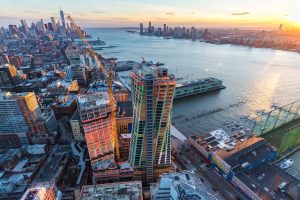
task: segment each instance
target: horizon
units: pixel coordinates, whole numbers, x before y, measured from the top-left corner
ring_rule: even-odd
[[[49,21],[52,16],[59,20],[59,13],[60,5],[66,16],[70,14],[83,28],[111,28],[138,27],[139,23],[147,24],[150,20],[154,26],[160,26],[166,23],[171,26],[193,26],[197,28],[230,28],[253,29],[276,29],[281,23],[286,30],[300,29],[300,3],[296,0],[265,0],[263,3],[258,0],[246,0],[242,2],[235,0],[230,0],[229,4],[227,0],[204,0],[200,2],[196,0],[178,1],[167,0],[163,2],[156,0],[151,1],[145,0],[127,0],[125,1],[117,0],[109,2],[92,0],[87,3],[82,0],[75,1],[65,0],[61,1],[57,0],[49,2],[34,0],[30,0],[23,2],[16,0],[6,1],[0,0],[1,5],[0,14],[1,19],[0,26],[6,27],[10,24],[20,25],[20,19],[24,19],[30,24],[42,18],[45,22]]]

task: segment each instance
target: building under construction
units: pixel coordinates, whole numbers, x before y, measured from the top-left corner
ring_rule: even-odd
[[[151,67],[143,68],[141,72],[136,71],[131,73],[132,103],[133,101],[133,116],[132,135],[129,156],[129,160],[134,169],[134,176],[135,180],[141,180],[145,183],[153,183],[162,173],[171,171],[171,155],[170,134],[171,112],[176,81],[169,75],[167,69],[160,67],[155,66]]]
[[[117,163],[115,159],[115,151],[113,143],[112,126],[111,108],[108,96],[106,92],[99,92],[94,94],[84,95],[80,96],[78,99],[80,118],[84,133],[88,149],[94,177],[97,183],[112,182],[126,180],[132,180],[132,169],[128,163]]]

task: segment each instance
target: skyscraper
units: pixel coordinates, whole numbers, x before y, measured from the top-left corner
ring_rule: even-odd
[[[130,73],[131,81],[133,108],[133,119],[132,136],[129,155],[129,160],[134,169],[134,177],[146,183],[150,183],[156,180],[159,176],[161,174],[170,170],[171,163],[170,154],[171,156],[170,135],[171,112],[176,81],[168,75],[167,69],[155,66],[155,67],[142,68],[142,72],[134,72]]]
[[[57,27],[56,22],[54,17],[49,18],[51,19],[51,20],[53,31],[57,31]]]
[[[24,20],[20,20],[21,24],[24,28],[24,29],[26,32],[26,34],[29,30],[29,28],[26,21],[25,22],[25,18]]]
[[[140,23],[140,34],[143,34],[143,23]]]
[[[112,127],[111,108],[109,102],[108,94],[105,92],[96,93],[87,95],[83,95],[78,98],[80,117],[84,132],[89,153],[91,163],[93,170],[103,170],[116,167],[115,162],[114,155],[114,151],[112,141]]]
[[[65,27],[65,22],[64,13],[62,9],[60,9],[60,16],[61,22],[63,27]]]

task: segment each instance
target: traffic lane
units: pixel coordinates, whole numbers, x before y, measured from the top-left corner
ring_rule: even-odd
[[[211,185],[210,181],[205,178],[206,177],[201,176],[199,172],[197,172],[197,170],[196,166],[185,157],[184,157],[182,153],[180,154],[176,154],[177,158],[182,161],[179,163],[183,163],[185,168],[185,169],[194,171],[197,179],[199,183],[201,183],[204,188],[208,193],[214,197],[218,197],[216,198],[222,200],[224,199],[220,193],[215,189],[214,189],[213,185]]]
[[[233,186],[220,175],[213,169],[208,167],[205,169],[203,169],[199,166],[205,162],[202,161],[203,157],[199,155],[199,153],[192,149],[189,145],[185,144],[183,150],[184,148],[184,156],[186,156],[196,167],[199,172],[213,185],[215,190],[220,192],[225,199],[230,199],[234,200],[239,199],[245,199]]]

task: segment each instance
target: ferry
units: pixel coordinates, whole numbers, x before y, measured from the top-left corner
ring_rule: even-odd
[[[226,88],[222,83],[222,81],[218,79],[210,77],[208,78],[207,78],[196,80],[185,82],[180,83],[180,82],[176,84],[176,87],[174,99],[177,99],[194,95],[208,92],[222,89]]]

